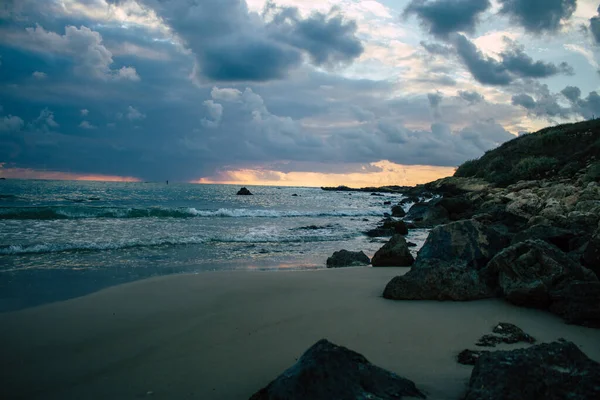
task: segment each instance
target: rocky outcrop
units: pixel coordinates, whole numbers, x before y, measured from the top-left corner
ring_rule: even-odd
[[[237,192],[237,195],[243,195],[245,196],[249,195],[253,195],[252,194],[247,188],[243,187]]]
[[[554,289],[568,281],[580,280],[585,281],[593,281],[597,279],[593,273],[572,260],[557,248],[539,240],[529,240],[507,248],[494,257],[481,271],[481,275],[489,286],[499,288],[500,292],[507,300],[516,305],[539,308],[546,308],[551,304],[550,291]]]
[[[347,400],[364,399],[397,400],[406,396],[416,398],[427,398],[413,382],[388,371],[371,364],[364,356],[346,348],[331,343],[323,339],[318,342],[306,351],[294,365],[285,371],[267,386],[252,396],[249,400],[329,400],[334,399]]]
[[[404,221],[400,220],[395,220],[391,218],[386,218],[375,228],[368,231],[364,232],[366,236],[373,237],[379,237],[392,236],[396,234],[407,235],[408,233],[408,226]]]
[[[575,250],[577,247],[577,239],[579,236],[578,232],[571,230],[543,224],[537,224],[526,229],[516,234],[513,238],[512,243],[514,244],[526,241],[527,240],[542,240],[559,248],[564,252],[569,252]]]
[[[583,262],[585,266],[595,272],[595,273],[600,279],[600,230],[597,230],[592,238],[586,246],[583,256]]]
[[[481,347],[494,347],[498,344],[502,343],[511,344],[522,342],[532,344],[536,342],[536,339],[531,336],[515,325],[508,323],[498,323],[493,329],[493,334],[487,334],[481,337],[475,344]]]
[[[482,354],[489,353],[489,351],[479,351],[466,349],[460,352],[457,357],[457,362],[463,365],[471,365],[473,366],[481,356]]]
[[[567,399],[590,400],[600,398],[600,364],[590,359],[574,344],[570,342],[555,342],[548,344],[542,344],[525,349],[484,353],[477,358],[470,380],[465,400],[512,400]]]
[[[495,230],[487,227],[483,224],[474,220],[465,220],[436,227],[430,233],[424,245],[418,255],[415,268],[424,267],[424,260],[436,259],[446,261],[456,265],[463,265],[464,267],[481,268],[498,252],[508,245],[508,238]]]
[[[332,256],[327,259],[326,263],[328,268],[334,268],[347,267],[369,265],[370,261],[369,257],[365,253],[361,251],[357,252],[353,252],[345,250],[339,250],[341,251],[334,252]]]
[[[466,301],[494,297],[494,293],[479,277],[477,271],[458,267],[437,265],[429,268],[414,268],[405,275],[395,277],[387,284],[383,293],[384,298],[396,300],[437,300]],[[437,263],[444,263],[438,259]]]
[[[425,203],[424,202],[416,203],[411,207],[406,215],[405,219],[411,221],[420,227],[430,227],[449,222],[449,215],[447,210],[438,204],[437,200],[433,200]]]
[[[395,217],[401,218],[405,216],[406,214],[402,206],[398,205],[394,206],[393,206],[391,210],[392,212],[392,216]]]
[[[373,267],[395,266],[404,267],[413,265],[414,259],[410,252],[409,247],[403,235],[396,234],[380,249],[375,254],[371,262]]]
[[[596,328],[600,328],[600,282],[594,281],[574,281],[566,284],[561,287],[551,291],[550,296],[551,302],[550,311],[560,316],[568,323]]]

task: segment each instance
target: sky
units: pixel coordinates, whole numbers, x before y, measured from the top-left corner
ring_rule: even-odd
[[[586,120],[600,115],[600,1],[585,0],[27,0],[1,0],[0,5],[0,176],[11,178],[82,179],[317,186],[351,186],[412,185],[451,175],[457,166],[517,136],[556,124]]]

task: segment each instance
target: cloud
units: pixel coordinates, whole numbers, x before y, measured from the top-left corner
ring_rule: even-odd
[[[245,1],[235,0],[205,0],[201,2],[190,2],[186,0],[173,0],[167,3],[156,0],[143,0],[144,4],[153,9],[193,53],[196,61],[194,76],[205,80],[230,82],[243,81],[267,81],[285,78],[289,72],[302,64],[305,53],[313,64],[330,66],[350,62],[362,54],[363,48],[356,35],[357,27],[353,21],[347,21],[334,9],[328,14],[315,12],[307,18],[302,18],[296,8],[291,7],[279,8],[268,2],[264,16],[271,19],[267,23],[260,15],[249,11]]]
[[[75,63],[74,72],[80,76],[92,79],[109,80],[126,80],[139,81],[140,79],[134,67],[123,67],[118,70],[113,70],[109,67],[113,64],[112,54],[103,44],[102,36],[97,32],[85,26],[78,28],[74,26],[66,26],[64,36],[47,30],[37,24],[34,28],[26,28],[24,35],[15,33],[8,35],[1,41],[6,45],[11,46],[22,47],[35,52],[65,55],[73,58]]]
[[[222,89],[214,86],[211,92],[211,97],[215,100],[221,100],[230,102],[239,100],[243,94],[239,90],[231,88],[224,88]]]
[[[42,80],[46,78],[47,78],[47,74],[43,72],[35,71],[32,75],[34,79]]]
[[[223,113],[223,107],[220,103],[216,103],[212,100],[206,100],[203,104],[207,109],[211,119],[203,118],[201,122],[203,126],[210,128],[215,128],[219,126]]]
[[[437,119],[441,118],[440,110],[439,107],[443,99],[443,95],[442,94],[438,92],[439,93],[431,93],[427,94],[427,96],[433,115],[435,119]]]
[[[423,48],[429,53],[431,54],[445,56],[450,55],[453,51],[452,47],[436,43],[430,43],[422,41],[420,43]]]
[[[363,46],[357,36],[357,25],[355,21],[346,21],[338,9],[334,8],[327,14],[315,12],[303,20],[297,8],[287,7],[282,8],[274,6],[274,3],[268,3],[265,16],[270,18],[271,22],[267,26],[270,36],[277,40],[291,45],[308,53],[313,64],[317,65],[334,66],[340,63],[349,63],[360,56],[364,50]]]
[[[146,115],[141,112],[132,106],[128,106],[127,111],[126,117],[131,121],[142,120],[146,118]]]
[[[577,6],[577,0],[498,0],[501,5],[500,13],[504,14],[509,16],[513,22],[524,27],[527,31],[538,34],[547,32],[552,33],[560,29],[564,22],[572,16]]]
[[[81,116],[85,116],[84,117],[88,115],[89,114],[89,110],[87,109],[81,109],[80,112]]]
[[[516,106],[521,106],[529,110],[531,110],[535,109],[536,105],[536,101],[530,96],[526,94],[520,94],[518,95],[514,95],[512,98],[512,104]]]
[[[571,86],[567,86],[560,92],[571,102],[575,102],[580,98],[581,94],[581,90],[577,87]]]
[[[546,85],[538,85],[533,88],[535,98],[526,94],[515,95],[512,99],[513,104],[521,106],[527,109],[530,114],[547,119],[554,122],[556,118],[566,119],[572,117],[578,117],[586,119],[591,119],[600,116],[600,95],[595,91],[590,92],[586,98],[581,98],[581,91],[578,87],[572,86],[567,86],[558,94],[551,93]],[[564,107],[560,105],[558,100],[560,95],[564,96],[570,103],[570,107]]]
[[[466,101],[471,104],[475,104],[484,101],[484,97],[480,94],[478,92],[472,91],[465,91],[461,90],[459,91],[458,92],[458,96],[462,99]]]
[[[590,19],[590,32],[591,32],[594,39],[597,44],[600,44],[600,5],[598,8],[598,15],[595,16]]]
[[[454,38],[454,42],[458,55],[477,81],[484,84],[504,86],[509,84],[517,78],[545,78],[559,74],[574,75],[573,68],[565,62],[558,65],[541,61],[535,61],[524,52],[524,48],[513,41],[507,40],[510,46],[506,51],[499,53],[500,61],[485,55],[468,39],[464,35],[457,34]]]
[[[22,129],[24,125],[24,121],[20,117],[16,116],[8,115],[9,116],[0,117],[0,132],[11,132],[18,131]]]
[[[491,5],[490,0],[437,0],[433,1],[423,0],[412,0],[410,4],[404,10],[405,15],[415,14],[428,29],[431,34],[440,38],[446,38],[449,34],[457,32],[473,32],[479,20],[480,15],[488,9]]]
[[[58,128],[59,124],[55,121],[54,116],[54,112],[50,111],[48,108],[44,108],[36,119],[29,123],[28,127],[35,130],[47,131]]]
[[[79,125],[79,127],[83,129],[90,130],[97,129],[97,126],[94,125],[89,122],[84,120]]]

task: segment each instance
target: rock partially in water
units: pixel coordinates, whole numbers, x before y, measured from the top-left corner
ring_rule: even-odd
[[[600,364],[590,359],[574,344],[570,342],[556,342],[548,344],[542,344],[525,349],[491,352],[482,354],[475,363],[465,400],[539,400],[543,399],[564,400],[572,399],[585,400],[596,400],[600,398]]]
[[[372,364],[362,355],[344,347],[333,344],[324,339],[318,342],[306,351],[294,365],[285,371],[267,386],[252,396],[250,400],[360,400],[374,399],[383,400],[398,400],[404,397],[427,398],[413,382]]]
[[[243,187],[237,192],[237,195],[243,195],[245,196],[249,195],[253,195],[252,194],[247,188]]]
[[[384,298],[396,300],[437,300],[466,301],[494,297],[494,293],[480,278],[476,270],[439,264],[444,261],[432,260],[435,265],[425,268],[414,268],[404,275],[395,277],[387,284],[383,293]]]
[[[398,205],[394,206],[393,206],[391,210],[392,212],[392,216],[401,218],[405,216],[406,214],[402,206]]]
[[[410,252],[406,239],[401,234],[395,234],[384,246],[375,253],[371,262],[373,267],[395,266],[400,267],[412,266],[414,262],[414,258]]]
[[[334,252],[332,256],[328,258],[326,263],[328,268],[332,268],[347,267],[369,265],[370,261],[369,257],[365,253],[361,251],[355,252],[344,250],[339,250],[341,251]]]

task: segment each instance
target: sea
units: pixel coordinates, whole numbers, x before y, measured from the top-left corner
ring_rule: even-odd
[[[105,182],[32,180],[0,180],[0,312],[7,312],[85,295],[110,286],[161,275],[227,270],[271,271],[317,269],[326,268],[326,259],[335,251],[343,249],[365,252],[370,258],[386,242],[385,238],[370,239],[363,232],[374,227],[391,208],[383,202],[399,203],[403,196],[396,194],[373,195],[369,193],[326,191],[319,188],[248,186],[253,196],[237,196],[240,186],[179,183]],[[418,245],[412,251],[417,252],[429,233],[425,230],[412,230],[407,238]]]

